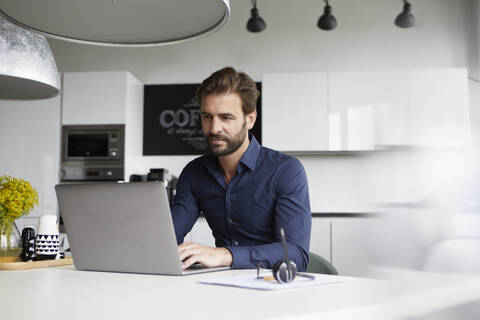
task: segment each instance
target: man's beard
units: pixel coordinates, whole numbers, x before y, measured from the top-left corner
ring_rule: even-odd
[[[233,153],[238,150],[243,143],[245,139],[246,135],[246,121],[244,121],[243,125],[239,132],[231,139],[223,135],[219,134],[206,134],[205,138],[210,148],[212,154],[216,156],[225,156]],[[219,139],[225,141],[227,145],[223,150],[219,147],[214,147],[210,141],[211,138]]]

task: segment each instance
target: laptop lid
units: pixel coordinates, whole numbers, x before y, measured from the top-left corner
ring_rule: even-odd
[[[182,271],[170,209],[165,187],[162,182],[144,182],[140,183],[106,183],[84,184],[62,184],[55,187],[60,210],[65,226],[76,269],[86,270],[179,275],[188,273]],[[203,269],[207,271],[215,271],[210,269]]]

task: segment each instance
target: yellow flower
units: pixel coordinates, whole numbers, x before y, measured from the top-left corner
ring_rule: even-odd
[[[0,231],[5,229],[13,223],[16,219],[29,213],[34,207],[39,205],[39,199],[37,191],[33,188],[29,182],[19,178],[15,178],[8,175],[2,175],[0,178]]]

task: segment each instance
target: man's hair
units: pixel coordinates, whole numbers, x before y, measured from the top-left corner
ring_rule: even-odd
[[[224,94],[235,93],[239,95],[242,101],[242,110],[245,116],[246,115],[256,110],[256,103],[260,93],[257,89],[255,82],[245,73],[241,72],[237,72],[233,67],[226,67],[215,72],[203,81],[201,85],[196,92],[196,100],[201,104],[203,99],[207,96],[213,94]]]

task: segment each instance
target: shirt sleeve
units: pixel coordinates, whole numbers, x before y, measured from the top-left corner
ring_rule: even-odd
[[[193,171],[190,164],[183,169],[176,186],[176,194],[171,205],[171,213],[177,241],[177,245],[183,243],[185,235],[191,230],[199,215],[199,210],[198,205],[194,196],[192,187]]]
[[[290,158],[285,164],[281,165],[276,174],[275,189],[275,206],[274,223],[276,242],[257,246],[227,246],[226,248],[232,253],[233,259],[232,269],[241,268],[256,268],[258,263],[262,260],[262,267],[267,268],[272,268],[279,261],[284,260],[284,254],[279,231],[282,227],[285,231],[289,260],[294,261],[299,271],[305,271],[309,260],[308,256],[311,230],[311,216],[308,185],[306,174],[304,169],[300,161],[294,158]]]

